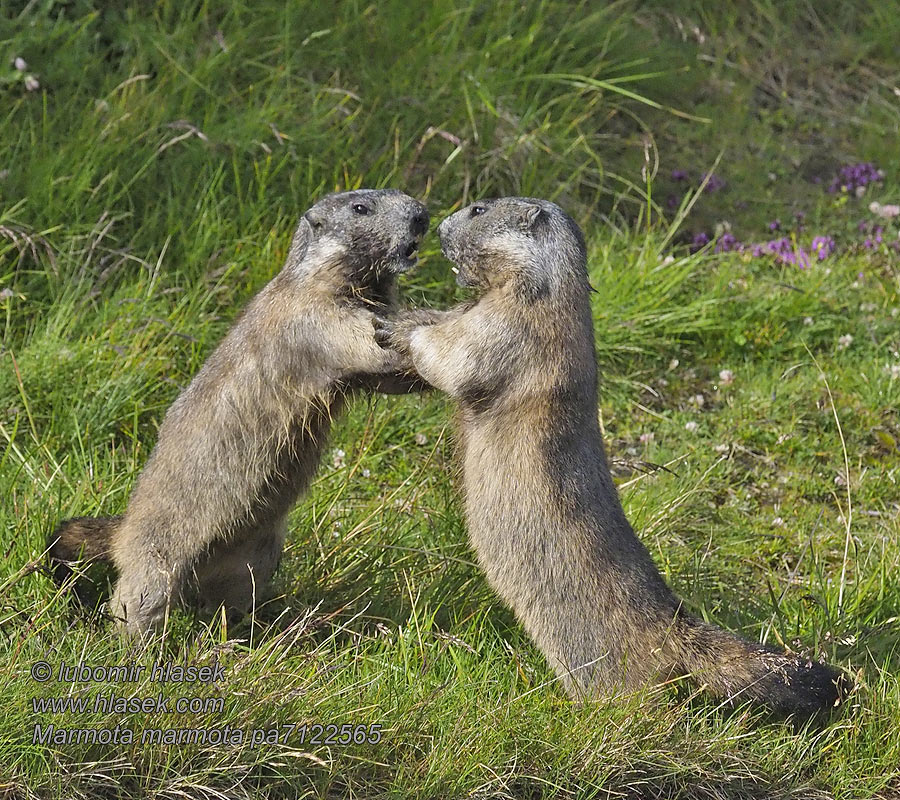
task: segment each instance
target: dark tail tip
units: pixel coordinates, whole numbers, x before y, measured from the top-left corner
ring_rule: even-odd
[[[97,581],[92,579],[87,570],[92,565],[111,562],[111,545],[113,532],[121,521],[120,516],[102,518],[80,517],[63,521],[47,537],[46,543],[48,567],[51,576],[58,587],[74,580],[72,586],[74,595],[84,606],[95,606],[98,598]]]
[[[789,715],[799,719],[808,719],[832,712],[846,700],[853,688],[853,681],[847,674],[830,665],[797,656],[764,651],[760,655],[760,662],[765,672],[757,678],[752,688],[753,696],[778,715]]]

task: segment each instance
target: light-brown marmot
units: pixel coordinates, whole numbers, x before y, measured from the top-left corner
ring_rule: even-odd
[[[603,691],[634,688],[664,677],[690,674],[716,695],[731,701],[755,700],[781,712],[811,713],[835,705],[840,695],[841,676],[834,668],[745,640],[690,615],[663,580],[652,559],[626,519],[609,470],[598,423],[597,374],[584,238],[575,222],[555,204],[538,199],[504,198],[479,202],[447,217],[438,228],[444,254],[458,266],[458,282],[481,290],[476,304],[447,312],[442,320],[426,325],[403,315],[379,322],[379,341],[408,355],[421,378],[457,399],[466,515],[471,542],[492,586],[509,604],[573,696],[589,697]]]
[[[288,511],[310,484],[332,423],[352,389],[363,387],[394,393],[423,387],[414,374],[406,372],[399,356],[378,346],[374,340],[373,316],[392,308],[396,300],[396,275],[414,265],[419,244],[429,225],[424,205],[397,190],[359,190],[326,196],[302,216],[283,268],[250,302],[214,352],[167,412],[155,447],[134,488],[124,516],[100,519],[82,518],[65,521],[49,538],[49,556],[58,578],[64,578],[72,560],[113,560],[118,578],[109,609],[128,631],[144,633],[159,623],[171,605],[196,594],[203,606],[245,610],[272,576],[282,553]]]

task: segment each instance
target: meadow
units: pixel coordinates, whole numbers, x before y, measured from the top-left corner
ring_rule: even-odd
[[[900,798],[900,99],[900,9],[896,1],[613,2],[259,2],[0,1],[0,693],[0,798],[691,798]],[[63,517],[121,513],[165,412],[248,300],[282,265],[298,215],[325,192],[361,187],[399,187],[429,204],[434,222],[479,197],[513,194],[548,198],[567,208],[586,233],[601,384],[600,419],[625,510],[665,577],[695,613],[752,639],[827,659],[855,677],[856,690],[824,725],[789,726],[748,707],[725,708],[681,682],[574,706],[539,653],[486,583],[467,541],[453,451],[452,405],[440,395],[360,397],[338,423],[313,488],[295,509],[273,597],[236,626],[178,611],[149,652],[114,636],[102,619],[84,615],[42,569],[46,536]],[[401,289],[408,304],[444,307],[462,298],[432,232]],[[76,664],[145,666],[133,681],[59,680],[58,667]],[[167,663],[223,668],[214,682],[160,682],[151,667]],[[147,730],[218,729],[213,741],[146,739]],[[116,739],[56,741],[49,727],[117,731]],[[312,742],[312,725],[349,726],[349,742]],[[113,694],[157,699],[154,709],[113,708]],[[41,661],[55,669],[49,680],[33,671]]]

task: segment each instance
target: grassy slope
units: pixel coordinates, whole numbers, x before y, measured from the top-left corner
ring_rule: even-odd
[[[896,19],[879,4],[757,4],[739,17],[712,4],[524,4],[489,4],[311,4],[299,15],[274,4],[167,4],[98,13],[90,2],[34,4],[27,18],[2,17],[0,68],[22,54],[46,91],[29,94],[10,68],[0,132],[0,286],[5,289],[0,384],[0,512],[6,543],[0,577],[0,695],[9,699],[0,729],[0,789],[13,797],[497,796],[890,797],[900,791],[897,491],[900,392],[897,269],[889,254],[851,246],[869,200],[896,201],[898,192]],[[696,610],[752,638],[806,647],[860,674],[862,687],[846,714],[825,730],[798,733],[669,689],[575,709],[564,699],[542,659],[474,567],[454,490],[447,404],[439,397],[361,400],[340,424],[314,489],[295,512],[276,600],[258,610],[258,621],[228,630],[178,616],[175,636],[141,659],[221,660],[229,667],[224,687],[165,692],[225,696],[225,712],[202,715],[32,714],[29,697],[109,692],[108,685],[37,685],[27,673],[36,659],[120,663],[136,658],[127,645],[76,619],[34,567],[46,532],[61,516],[121,512],[166,406],[194,373],[242,304],[280,266],[296,214],[322,191],[359,185],[398,185],[427,199],[437,216],[476,196],[521,192],[555,198],[576,214],[591,242],[598,347],[605,377],[601,409],[626,508],[668,578]],[[74,727],[269,727],[288,722],[383,723],[379,744],[322,747],[289,740],[255,747],[31,745],[34,721]],[[765,222],[805,210],[808,231],[836,235],[843,253],[808,271],[706,252],[662,264],[667,245],[726,220],[741,239],[765,239]],[[723,149],[724,190],[702,195],[686,220],[670,231],[655,205],[676,188],[667,175],[675,166],[703,173]],[[863,157],[880,162],[887,179],[862,199],[832,198],[807,179]],[[404,286],[412,301],[446,305],[456,297],[433,242],[421,269]],[[714,121],[706,126],[611,92],[610,85]],[[660,167],[649,193],[641,172],[645,156]],[[669,464],[673,472],[642,473],[639,461]],[[157,695],[159,684],[130,687],[137,696]]]

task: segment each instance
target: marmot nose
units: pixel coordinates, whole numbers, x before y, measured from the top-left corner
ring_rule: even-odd
[[[414,236],[422,236],[427,232],[429,223],[429,217],[427,213],[423,211],[416,214],[413,218],[411,224],[411,230]]]

